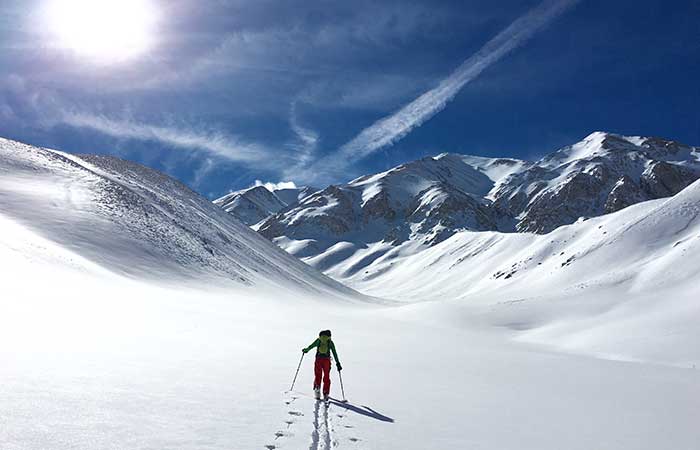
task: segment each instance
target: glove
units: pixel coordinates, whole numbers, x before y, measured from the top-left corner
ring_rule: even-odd
[[[338,371],[341,371],[342,369],[342,367],[340,363],[339,364],[338,362],[336,366]]]
[[[308,353],[308,349],[304,348],[303,350],[302,348],[302,353],[304,354]]]

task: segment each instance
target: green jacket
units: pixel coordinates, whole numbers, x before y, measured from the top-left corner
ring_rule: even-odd
[[[326,357],[330,357],[330,352],[332,351],[335,362],[339,364],[340,363],[334,343],[331,339],[325,339],[317,338],[313,343],[304,349],[304,354],[314,348],[317,348],[317,356]]]

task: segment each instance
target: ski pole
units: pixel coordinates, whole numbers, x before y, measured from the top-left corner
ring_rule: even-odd
[[[340,378],[341,390],[343,398],[342,403],[347,402],[346,396],[345,396],[343,383],[342,376],[342,372],[338,370],[339,380]]]
[[[294,387],[299,371],[305,354],[303,352],[297,369],[295,374],[294,379],[291,386],[290,391],[292,391]]]

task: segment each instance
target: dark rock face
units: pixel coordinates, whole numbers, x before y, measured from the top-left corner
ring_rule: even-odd
[[[623,175],[614,186],[607,198],[604,207],[604,213],[610,213],[615,212],[642,201],[645,199],[644,193],[640,189],[638,185],[628,175]]]
[[[391,207],[389,195],[386,190],[381,190],[379,193],[364,203],[365,204],[361,207],[363,224],[366,224],[377,219],[383,219],[387,221],[392,221],[397,218],[398,212]]]
[[[590,173],[576,173],[569,177],[554,189],[548,189],[543,191],[533,199],[526,209],[523,218],[517,223],[517,231],[522,232],[547,233],[564,223],[572,223],[580,217],[593,215],[601,209],[599,198],[602,188],[606,185],[607,177],[605,169],[600,169]]]
[[[697,174],[680,166],[661,161],[654,161],[643,173],[640,179],[642,190],[652,199],[672,196],[679,192],[697,179]]]

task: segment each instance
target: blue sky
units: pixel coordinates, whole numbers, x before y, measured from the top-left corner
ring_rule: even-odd
[[[447,151],[488,156],[505,156],[532,159],[579,140],[594,130],[665,137],[700,146],[700,1],[505,0],[418,1],[242,0],[225,1],[147,0],[155,14],[148,50],[126,60],[99,61],[59,44],[46,27],[45,5],[74,0],[6,0],[0,3],[0,136],[77,153],[110,153],[168,172],[210,198],[253,184],[257,180],[317,185],[341,182],[418,158]]]

